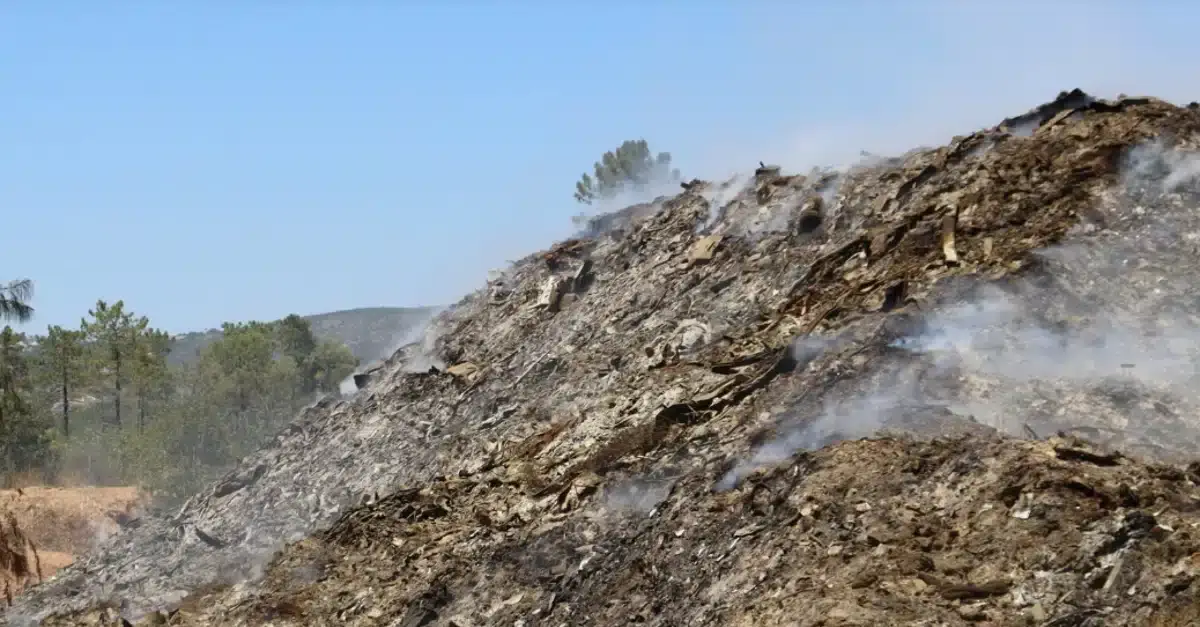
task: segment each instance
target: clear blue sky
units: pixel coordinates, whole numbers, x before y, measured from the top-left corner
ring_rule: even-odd
[[[121,300],[170,332],[205,329],[226,320],[263,319],[365,306],[449,303],[483,284],[487,272],[570,233],[573,182],[601,153],[628,138],[644,136],[656,150],[670,150],[686,175],[713,175],[753,167],[759,159],[800,167],[867,149],[901,149],[993,123],[1075,86],[1154,94],[1178,100],[1200,99],[1195,30],[1200,11],[1187,3],[1017,2],[936,3],[868,1],[725,2],[680,0],[555,3],[534,0],[149,2],[148,0],[5,2],[0,13],[0,279],[31,277],[36,283],[34,333],[49,324],[76,325],[96,299]]]

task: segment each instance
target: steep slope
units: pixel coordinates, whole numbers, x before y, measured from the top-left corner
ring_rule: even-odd
[[[360,361],[364,364],[386,356],[388,350],[394,348],[414,326],[424,323],[437,309],[430,307],[401,308],[393,307],[371,307],[354,309],[304,316],[310,323],[315,336],[319,339],[345,344]],[[169,359],[174,363],[182,363],[190,360],[206,346],[221,336],[219,328],[207,331],[181,334],[174,338]]]
[[[841,172],[786,176],[766,166],[735,185],[689,182],[683,194],[626,212],[589,234],[518,262],[507,274],[439,316],[425,341],[406,347],[373,372],[355,397],[312,406],[268,448],[168,519],[149,520],[22,597],[13,619],[56,615],[45,625],[96,624],[119,611],[134,621],[150,610],[177,608],[173,624],[617,625],[928,624],[1142,624],[1180,620],[1197,571],[1200,475],[1169,465],[1196,453],[1195,302],[1200,217],[1190,157],[1200,112],[1147,98],[1102,102],[1073,91],[1032,112],[937,148]],[[896,436],[855,442],[880,430],[952,439],[924,442]],[[1106,450],[1114,444],[1139,456],[1132,460]]]

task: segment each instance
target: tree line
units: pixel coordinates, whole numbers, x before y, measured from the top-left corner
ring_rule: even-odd
[[[138,484],[169,502],[182,498],[221,474],[285,425],[299,409],[324,394],[337,392],[339,383],[353,372],[358,362],[345,345],[316,339],[306,319],[294,314],[273,322],[224,323],[222,336],[179,365],[168,364],[172,343],[171,336],[128,308],[124,302],[99,300],[75,328],[49,326],[43,335],[26,335],[7,325],[0,332],[0,468],[7,482],[106,485]],[[32,317],[31,282],[19,281],[0,287],[0,322],[28,322]]]

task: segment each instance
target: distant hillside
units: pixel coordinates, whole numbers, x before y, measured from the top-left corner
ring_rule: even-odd
[[[382,357],[412,327],[428,318],[437,309],[432,307],[405,308],[397,307],[374,307],[354,309],[304,316],[311,323],[314,334],[319,338],[342,342],[365,364]],[[175,336],[169,360],[173,363],[183,363],[191,360],[207,345],[221,336],[220,329],[211,329],[207,331],[186,333]]]

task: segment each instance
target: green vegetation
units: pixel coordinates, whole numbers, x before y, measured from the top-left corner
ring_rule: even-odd
[[[297,411],[323,394],[335,392],[340,381],[351,374],[359,362],[344,345],[315,337],[308,320],[294,314],[276,322],[226,323],[220,336],[205,344],[196,358],[177,364],[168,360],[173,345],[170,336],[127,308],[125,303],[100,300],[75,330],[51,325],[45,335],[28,337],[6,326],[0,333],[0,449],[3,453],[3,471],[7,477],[32,476],[45,483],[139,484],[169,502],[179,500],[224,472],[290,421]],[[29,319],[28,284],[15,291],[3,291],[1,312],[9,319]]]
[[[652,157],[647,141],[643,139],[625,141],[614,151],[606,152],[599,161],[594,164],[594,175],[584,173],[576,185],[575,198],[579,203],[590,204],[597,199],[608,199],[627,189],[640,190],[653,183],[680,180],[679,171],[671,169],[671,154],[664,152]]]

